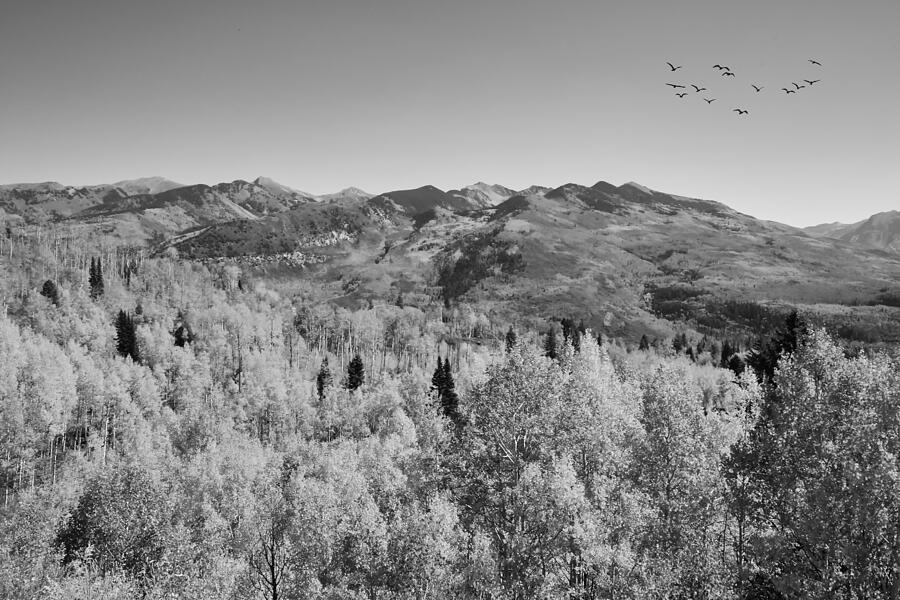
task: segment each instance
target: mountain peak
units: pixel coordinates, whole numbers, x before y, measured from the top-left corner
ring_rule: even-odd
[[[314,198],[315,196],[306,192],[281,184],[270,178],[262,176],[258,176],[252,183],[276,195],[298,195],[306,197]]]
[[[629,181],[621,186],[622,187],[628,186],[636,189],[646,194],[652,195],[655,192],[649,188],[638,183],[633,181]]]
[[[111,185],[120,189],[129,195],[149,194],[153,195],[184,186],[184,185],[159,176],[146,177],[119,181]]]

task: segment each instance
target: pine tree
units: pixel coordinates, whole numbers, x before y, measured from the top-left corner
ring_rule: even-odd
[[[326,391],[332,384],[332,376],[329,368],[327,356],[325,357],[322,362],[316,378],[316,388],[319,400],[321,401],[324,397]]]
[[[458,396],[455,390],[455,383],[452,376],[450,360],[444,361],[443,370],[443,390],[440,396],[441,407],[445,415],[456,423],[459,423],[458,404]]]
[[[511,352],[515,346],[517,342],[517,338],[516,334],[511,325],[510,325],[508,330],[506,334],[506,341],[505,339],[506,347],[506,353]]]
[[[444,386],[444,370],[442,358],[439,355],[437,365],[432,377],[432,389],[436,390],[439,397],[443,394]]]
[[[358,389],[364,382],[364,366],[361,358],[357,352],[348,364],[346,388],[352,391]]]
[[[567,318],[563,318],[560,323],[563,336],[563,340],[564,344],[570,342],[573,336],[574,325],[573,320]]]
[[[116,347],[119,354],[124,357],[130,357],[137,363],[140,359],[137,344],[135,323],[132,316],[127,313],[123,310],[119,310],[115,325],[117,334],[117,340]]]
[[[51,280],[44,281],[41,291],[41,295],[49,299],[54,305],[59,306],[59,296],[58,289],[55,283]]]
[[[639,345],[639,350],[645,351],[649,350],[650,345],[647,337],[646,334],[643,334],[640,340]]]
[[[787,317],[782,327],[778,328],[771,338],[758,340],[748,354],[746,364],[753,369],[760,381],[771,381],[774,375],[774,371],[780,358],[784,354],[794,352],[797,348],[798,340],[807,333],[807,325],[794,309]]]
[[[551,325],[544,342],[544,355],[549,358],[556,359],[558,355],[557,352],[557,341],[555,328]]]
[[[179,347],[183,347],[187,344],[193,342],[193,335],[188,324],[184,320],[183,314],[179,311],[174,323],[173,329],[171,333],[174,338],[174,344]]]
[[[89,275],[90,297],[95,299],[103,295],[104,291],[104,285],[102,267],[101,261],[92,257]]]

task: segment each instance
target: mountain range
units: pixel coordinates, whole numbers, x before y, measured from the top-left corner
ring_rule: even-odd
[[[666,335],[676,322],[700,331],[750,331],[788,306],[798,306],[847,328],[867,324],[857,338],[899,339],[900,213],[883,213],[853,225],[823,225],[804,230],[742,214],[721,203],[660,192],[632,182],[617,186],[602,180],[590,186],[570,183],[554,188],[534,186],[521,190],[481,182],[449,192],[430,186],[372,195],[354,188],[318,197],[261,177],[256,180],[182,186],[159,177],[77,188],[53,183],[0,186],[0,220],[14,223],[48,223],[99,233],[108,244],[148,244],[157,252],[175,250],[183,257],[212,262],[235,262],[250,271],[311,282],[321,297],[346,306],[387,301],[420,304],[440,299],[449,304],[462,300],[508,318],[578,317],[597,328],[627,336],[643,333]]]
[[[881,249],[893,252],[900,253],[900,211],[888,211],[873,215],[867,219],[852,224],[832,223],[818,225],[803,229],[812,235],[846,241],[866,247]]]

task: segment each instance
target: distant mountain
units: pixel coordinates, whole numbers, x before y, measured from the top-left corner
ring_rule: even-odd
[[[393,297],[402,290],[407,300],[421,294],[471,302],[498,313],[546,318],[575,315],[607,331],[667,331],[659,319],[684,320],[701,329],[751,331],[761,319],[771,321],[783,302],[812,306],[881,303],[900,277],[900,258],[837,240],[811,237],[802,230],[739,213],[722,203],[661,192],[633,183],[617,186],[601,181],[591,186],[569,183],[553,189],[532,188],[525,194],[478,185],[445,192],[433,186],[390,192],[370,198],[346,198],[305,204],[259,219],[213,224],[188,237],[172,241],[183,256],[210,259],[225,257],[250,265],[276,264],[303,268],[303,277],[332,292],[342,303],[361,304]],[[490,201],[512,194],[495,206],[485,206],[487,191],[497,194]]]
[[[148,177],[116,182],[112,186],[121,190],[128,195],[155,194],[159,193],[183,186],[184,185],[161,177]]]
[[[267,177],[259,177],[252,182],[252,183],[257,186],[264,189],[272,194],[276,196],[294,196],[306,198],[314,198],[314,195],[285,186]]]
[[[394,210],[402,212],[409,216],[417,216],[439,208],[456,212],[476,209],[481,207],[464,195],[454,195],[429,185],[415,189],[392,191],[374,197],[369,201],[377,206],[389,210]]]
[[[340,199],[346,199],[367,200],[373,197],[374,195],[355,187],[348,187],[338,192],[321,195],[316,198],[320,200],[328,202]]]
[[[256,180],[182,186],[158,177],[80,188],[51,182],[0,186],[0,221],[38,223],[53,221],[113,244],[150,244],[157,252],[172,246],[184,257],[208,260],[232,260],[252,267],[274,265],[282,269],[302,269],[303,277],[348,305],[392,298],[401,292],[408,302],[416,297],[471,302],[496,313],[543,318],[576,315],[609,332],[666,334],[672,320],[682,320],[701,330],[749,331],[759,319],[770,319],[779,302],[811,307],[884,305],[899,297],[900,253],[900,212],[883,213],[851,226],[835,224],[802,230],[739,213],[722,203],[661,192],[633,182],[617,186],[602,180],[588,186],[571,182],[552,189],[536,185],[522,190],[481,182],[448,192],[430,185],[372,195],[354,187],[317,197],[259,176]]]
[[[851,224],[832,223],[803,228],[808,233],[814,236],[831,238],[866,247],[900,253],[900,211],[888,211],[873,215],[867,219]]]
[[[810,235],[817,237],[829,237],[837,239],[840,233],[847,229],[859,224],[860,223],[848,224],[837,222],[830,223],[825,223],[801,228]]]
[[[504,186],[496,184],[488,184],[481,181],[458,190],[450,190],[448,194],[464,199],[469,202],[475,207],[483,208],[494,207],[514,196],[517,192]]]
[[[25,221],[35,223],[64,218],[101,203],[117,201],[128,196],[127,192],[113,185],[104,185],[79,187],[62,185],[56,182],[45,182],[29,184],[12,184],[0,186],[0,207],[10,217],[16,217]]]
[[[537,185],[533,185],[529,187],[522,190],[517,191],[517,195],[521,195],[525,196],[545,193],[552,188]]]

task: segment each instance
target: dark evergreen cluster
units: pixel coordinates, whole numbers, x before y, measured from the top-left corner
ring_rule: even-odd
[[[554,360],[558,357],[557,340],[555,327],[551,325],[546,335],[544,343],[544,355],[549,358]]]
[[[363,362],[359,354],[355,354],[348,364],[347,376],[345,388],[352,391],[358,389],[364,383],[365,375]]]
[[[455,422],[459,422],[459,416],[458,407],[459,399],[455,387],[455,383],[452,374],[449,356],[444,362],[439,355],[437,366],[433,374],[432,381],[432,388],[437,391],[439,401],[443,414]]]
[[[116,347],[119,354],[124,357],[129,357],[136,362],[140,361],[136,336],[136,326],[133,316],[129,314],[124,310],[120,310],[115,323],[117,340]]]
[[[104,282],[102,266],[100,259],[96,259],[92,257],[89,272],[89,278],[90,296],[92,299],[96,299],[104,294]]]
[[[778,327],[773,335],[767,338],[762,338],[756,342],[751,350],[747,359],[747,365],[751,367],[760,381],[772,381],[778,360],[783,354],[792,352],[797,349],[798,340],[807,333],[808,327],[796,310],[790,313],[782,326]]]
[[[316,388],[318,397],[320,401],[324,398],[326,390],[332,385],[332,376],[329,368],[327,356],[325,357],[322,362],[318,373],[316,377]]]
[[[511,325],[506,333],[505,340],[505,347],[507,353],[512,351],[516,345],[517,341],[517,336]]]
[[[44,281],[41,291],[41,295],[47,298],[55,305],[58,306],[59,304],[59,294],[58,289],[55,283],[51,280]]]
[[[560,323],[563,335],[564,343],[571,343],[576,352],[580,351],[580,345],[582,336],[586,334],[586,329],[583,319],[577,325],[573,319],[569,318],[563,318]]]

